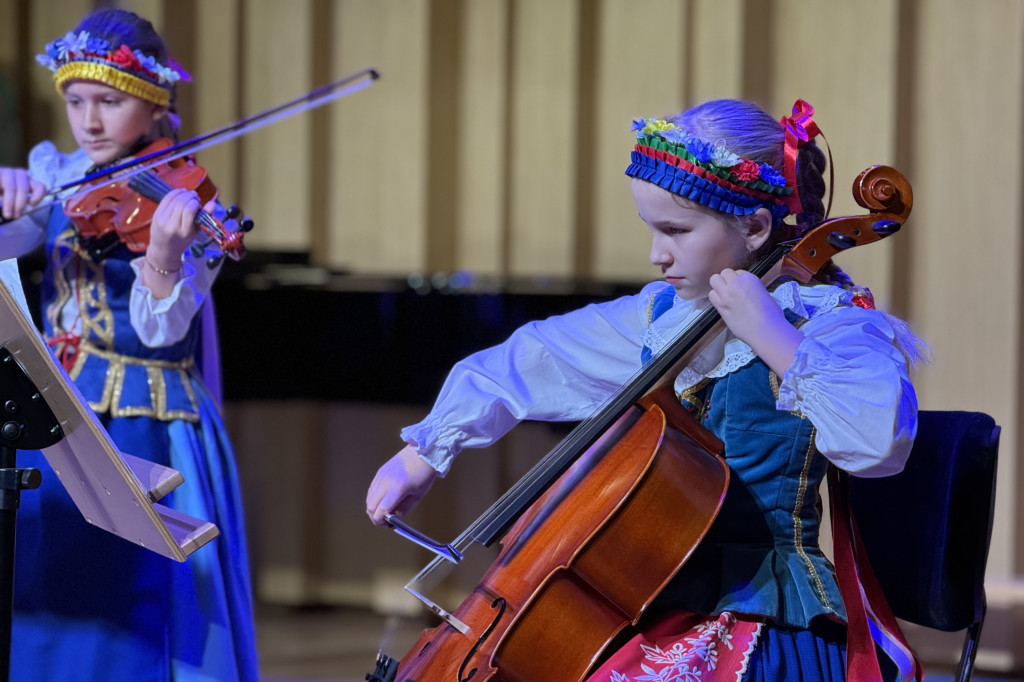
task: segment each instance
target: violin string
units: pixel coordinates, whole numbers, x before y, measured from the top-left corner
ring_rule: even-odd
[[[159,202],[168,193],[174,188],[153,172],[143,172],[133,177],[129,182],[131,186],[138,187],[143,194],[152,200]],[[205,225],[220,239],[226,239],[226,233],[217,222],[204,210],[200,209],[195,219]]]

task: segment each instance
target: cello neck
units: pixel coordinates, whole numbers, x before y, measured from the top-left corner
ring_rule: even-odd
[[[570,434],[488,509],[467,531],[473,540],[487,547],[503,535],[518,516],[542,494],[588,447],[632,406],[663,383],[673,381],[676,374],[713,340],[724,326],[716,309],[709,305],[663,352],[659,354],[592,417],[581,423]],[[774,280],[773,269],[790,250],[789,243],[777,247],[769,256],[754,264],[749,270],[761,278],[770,277]]]

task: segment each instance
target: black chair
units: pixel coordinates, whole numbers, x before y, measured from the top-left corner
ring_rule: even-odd
[[[956,676],[957,682],[966,682],[971,676],[986,609],[984,578],[991,535],[995,492],[996,465],[1000,428],[989,415],[975,412],[920,411],[917,438],[904,471],[896,476],[878,479],[849,478],[850,503],[870,562],[894,614],[905,621],[944,631],[967,630]]]

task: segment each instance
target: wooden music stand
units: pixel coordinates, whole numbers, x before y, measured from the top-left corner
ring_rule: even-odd
[[[37,469],[15,469],[16,449],[40,449],[88,523],[177,561],[185,561],[189,555],[218,535],[217,526],[170,509],[156,502],[185,480],[178,471],[120,452],[90,407],[8,289],[6,283],[0,284],[0,679],[8,679],[13,581],[15,516],[21,490],[38,487],[41,478]]]

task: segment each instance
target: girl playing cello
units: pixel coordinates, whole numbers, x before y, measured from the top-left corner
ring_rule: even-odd
[[[710,304],[729,327],[674,378],[675,394],[686,409],[722,441],[731,476],[723,507],[704,540],[648,610],[632,638],[610,654],[588,679],[603,682],[651,680],[846,680],[846,612],[832,566],[819,549],[820,485],[829,463],[858,476],[882,476],[901,471],[916,432],[916,396],[907,374],[919,356],[919,342],[900,321],[874,309],[869,296],[836,269],[806,286],[790,281],[770,290],[746,268],[775,244],[798,235],[824,218],[824,156],[812,141],[799,138],[757,106],[740,100],[707,102],[673,118],[635,121],[637,141],[627,173],[640,217],[652,233],[650,260],[664,275],[637,294],[526,325],[500,345],[472,355],[454,366],[429,416],[401,432],[407,445],[380,468],[367,493],[367,511],[374,523],[383,524],[387,513],[401,514],[417,503],[463,448],[489,445],[523,419],[585,420]],[[886,677],[914,673],[910,657],[886,668]],[[809,106],[799,102],[802,130],[816,131]],[[792,214],[795,226],[782,221]]]
[[[216,349],[209,291],[219,268],[207,266],[206,255],[189,250],[199,231],[194,221],[201,202],[195,192],[172,188],[153,213],[148,246],[142,253],[130,250],[113,235],[84,237],[58,206],[0,225],[0,248],[4,257],[17,256],[45,242],[48,264],[42,287],[44,334],[120,449],[180,471],[189,483],[172,493],[169,506],[218,525],[221,535],[182,565],[86,524],[39,453],[27,453],[22,463],[44,470],[43,488],[23,497],[19,524],[11,680],[46,680],[255,680],[257,675],[248,564],[235,460],[215,398],[216,374],[205,384],[199,364],[215,369]],[[47,187],[58,187],[135,155],[157,137],[172,137],[178,124],[172,110],[176,85],[186,74],[169,57],[163,41],[148,21],[124,10],[102,10],[87,17],[73,31],[49,44],[38,60],[52,70],[78,150],[66,156],[47,141],[31,150],[28,169],[0,168],[0,199],[5,219],[17,218],[39,201]]]

